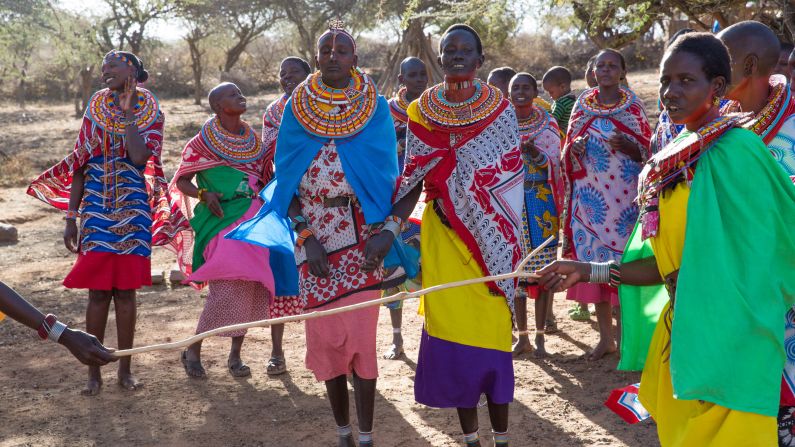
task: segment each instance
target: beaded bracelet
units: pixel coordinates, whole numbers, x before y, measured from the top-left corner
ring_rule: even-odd
[[[290,218],[291,222],[291,228],[294,232],[295,231],[298,225],[302,223],[306,224],[308,223],[305,217],[301,215],[296,215],[298,216],[292,217]]]
[[[66,215],[64,216],[64,220],[76,220],[79,215],[79,212],[71,209],[66,211]]]
[[[313,236],[315,235],[313,230],[312,229],[307,227],[299,233],[299,234],[296,241],[296,246],[300,248],[301,247],[302,247],[308,238]]]
[[[609,284],[614,287],[618,288],[621,284],[621,275],[620,264],[613,262],[609,262]]]
[[[55,342],[59,341],[60,337],[67,328],[65,324],[58,321],[54,315],[48,314],[42,322],[38,330],[39,335],[43,340],[49,339]]]
[[[404,223],[403,219],[393,215],[391,215],[386,218],[382,227],[380,231],[390,231],[397,238],[403,229]]]
[[[207,192],[207,189],[201,188],[198,189],[197,197],[200,202],[203,202],[204,200],[202,196],[203,196],[203,193]]]

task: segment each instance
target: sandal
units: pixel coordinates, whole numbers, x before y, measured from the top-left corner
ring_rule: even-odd
[[[405,353],[402,346],[398,348],[395,344],[392,344],[388,350],[382,355],[382,358],[388,360],[396,360],[401,357]]]
[[[279,375],[283,374],[287,372],[286,361],[284,357],[274,356],[269,359],[266,371],[268,375],[273,376]]]
[[[238,362],[233,364],[231,361],[228,361],[228,369],[230,373],[233,377],[247,377],[251,375],[251,371],[249,367],[241,360]]]
[[[206,378],[206,372],[201,363],[201,361],[191,361],[187,359],[187,349],[181,353],[181,357],[180,359],[183,366],[188,377],[195,379],[201,379]],[[198,371],[200,375],[192,375],[189,371]]]

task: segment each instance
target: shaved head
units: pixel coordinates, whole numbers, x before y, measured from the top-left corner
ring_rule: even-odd
[[[220,113],[217,107],[219,99],[223,96],[224,93],[230,89],[238,89],[235,83],[227,82],[223,82],[218,85],[212,89],[209,93],[208,98],[208,102],[211,108],[215,113]]]
[[[423,70],[427,69],[425,63],[420,59],[416,57],[411,56],[406,58],[401,62],[400,67],[400,73],[404,74],[413,69]]]
[[[780,42],[774,32],[768,26],[756,21],[743,21],[728,27],[716,35],[728,48],[732,59],[733,71],[739,70],[739,73],[735,72],[736,81],[740,82],[739,74],[745,77],[753,75],[749,70],[749,64],[754,57],[757,61],[756,75],[760,77],[769,77],[776,66],[779,58]]]

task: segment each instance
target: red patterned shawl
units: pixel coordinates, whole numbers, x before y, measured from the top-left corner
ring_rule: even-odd
[[[61,210],[68,210],[73,173],[77,169],[83,167],[90,159],[103,153],[103,139],[109,135],[99,122],[91,121],[89,111],[92,103],[103,99],[110,92],[106,89],[95,93],[88,106],[72,153],[40,175],[29,185],[27,193]],[[164,115],[159,109],[149,112],[158,114],[156,118],[148,127],[139,129],[140,134],[152,154],[144,170],[145,181],[149,195],[149,201],[152,211],[152,245],[166,245],[182,230],[189,228],[189,222],[176,206],[172,204],[164,174],[161,157]],[[151,93],[139,87],[139,94],[154,97]],[[122,141],[122,155],[126,149]]]
[[[464,128],[442,127],[423,119],[416,101],[408,109],[409,120],[407,134],[406,163],[395,201],[399,200],[424,180],[426,200],[441,199],[442,208],[452,228],[466,245],[485,274],[494,275],[512,272],[521,259],[520,231],[523,207],[523,167],[519,143],[520,139],[515,111],[508,101],[504,99],[495,111],[477,122]],[[516,280],[504,280],[497,283],[487,283],[491,290],[505,297],[512,309]]]

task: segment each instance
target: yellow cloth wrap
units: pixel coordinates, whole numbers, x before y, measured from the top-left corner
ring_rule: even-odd
[[[482,283],[432,293],[423,297],[422,306],[425,317],[425,330],[432,337],[464,345],[510,352],[512,339],[511,334],[511,314],[505,299],[500,296],[492,295],[486,285]],[[464,243],[453,230],[445,226],[433,209],[432,203],[428,203],[423,214],[421,238],[421,251],[423,258],[423,288],[450,282],[483,277],[483,272]]]
[[[777,422],[775,417],[733,410],[709,402],[675,399],[668,358],[669,352],[665,350],[670,341],[670,335],[664,321],[670,302],[665,308],[655,328],[641,380],[639,399],[657,423],[658,435],[662,447],[690,447],[777,446]],[[659,204],[660,218],[658,236],[650,239],[660,273],[664,276],[679,269],[683,252],[688,201],[690,191],[685,183],[680,183],[674,189],[663,194]],[[731,380],[728,374],[726,380]]]

